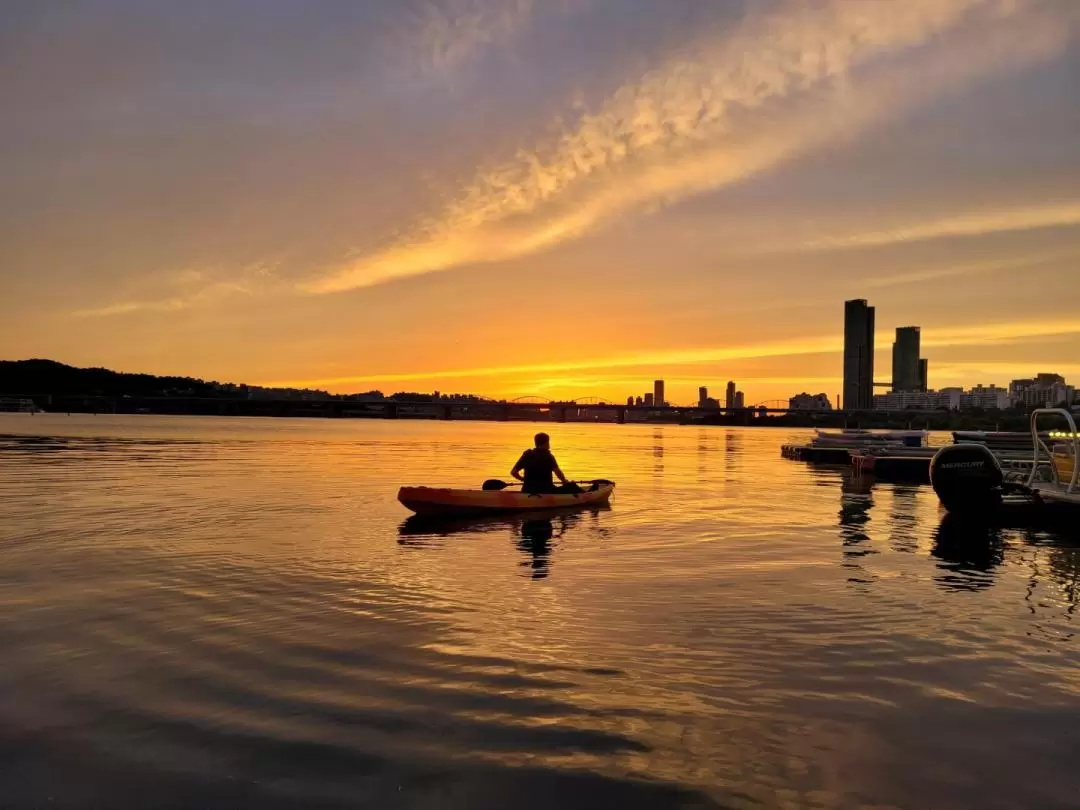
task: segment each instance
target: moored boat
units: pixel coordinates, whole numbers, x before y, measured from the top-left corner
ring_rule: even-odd
[[[803,445],[782,444],[781,453],[785,458],[821,464],[849,464],[851,451],[877,449],[897,449],[925,447],[928,435],[926,431],[904,430],[876,432],[858,429],[849,429],[836,432],[818,430],[810,442]]]
[[[1080,514],[1080,438],[1072,414],[1063,409],[1043,408],[1032,411],[1030,427],[1030,444],[1033,453],[1029,470],[1021,474],[1003,469],[998,457],[983,444],[962,442],[941,449],[931,462],[931,483],[943,506],[951,513],[978,520],[994,520],[1004,510],[1019,506],[1040,516],[1066,516],[1073,527],[1080,526],[1075,520]],[[1059,416],[1068,424],[1069,431],[1062,436],[1070,440],[1048,448],[1044,433],[1039,432],[1040,417]]]
[[[604,480],[590,482],[591,486],[578,493],[530,494],[512,490],[488,490],[421,487],[403,487],[399,490],[398,499],[405,507],[418,514],[425,515],[472,515],[506,513],[542,510],[556,510],[574,507],[598,506],[608,503],[615,488],[614,482]]]

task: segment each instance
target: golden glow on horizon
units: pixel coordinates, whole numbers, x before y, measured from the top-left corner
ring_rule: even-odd
[[[379,374],[321,379],[278,381],[263,384],[278,387],[328,388],[334,391],[356,390],[356,386],[423,382],[431,390],[450,380],[478,382],[485,388],[472,392],[490,394],[560,392],[589,389],[592,394],[616,399],[638,391],[656,374],[671,383],[693,389],[712,380],[715,386],[723,374],[719,364],[739,360],[796,357],[821,354],[836,355],[831,364],[838,368],[843,336],[830,335],[722,348],[679,349],[597,357],[590,359],[552,363]],[[1080,336],[1080,318],[1069,320],[1029,321],[923,329],[922,342],[923,347],[989,346],[1020,343],[1058,335]],[[821,384],[835,387],[840,376],[744,375],[740,379],[760,386]],[[1021,364],[952,363],[931,370],[939,379],[949,373],[962,375],[965,368],[1022,376],[1033,373]],[[640,369],[638,375],[579,375],[574,372],[616,369]],[[893,332],[880,330],[874,337],[879,351],[891,345]],[[701,369],[696,377],[666,374],[670,369],[691,366]],[[710,366],[718,369],[710,378]],[[1056,363],[1058,369],[1068,364]]]

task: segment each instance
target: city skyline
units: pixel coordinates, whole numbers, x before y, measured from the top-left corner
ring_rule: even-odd
[[[399,390],[388,393],[378,390],[336,392],[307,388],[269,388],[244,382],[161,376],[117,371],[98,367],[79,369],[51,360],[33,359],[18,361],[0,361],[0,395],[48,397],[55,394],[65,396],[111,396],[93,389],[103,385],[112,391],[112,396],[133,392],[156,397],[191,398],[209,395],[246,399],[335,399],[457,402],[583,404],[620,405],[622,400],[605,397],[545,398],[532,395],[497,398],[482,393]],[[978,408],[1040,407],[1064,404],[1069,407],[1077,405],[1076,387],[1055,371],[1011,380],[1007,386],[977,384],[969,389],[951,386],[936,390],[900,388],[873,397],[872,409],[891,411]],[[626,407],[656,407],[719,409],[765,408],[775,410],[834,410],[842,399],[823,392],[814,394],[804,391],[778,400],[752,401],[729,379],[723,400],[710,397],[708,385],[699,386],[696,401],[673,401],[664,398],[665,379],[654,379],[652,391],[626,397]],[[76,379],[95,380],[84,387],[74,385]],[[12,379],[22,380],[12,387]],[[124,391],[125,382],[132,387]]]
[[[1080,5],[1070,0],[912,0],[906,3],[658,0],[632,6],[600,0],[404,0],[315,5],[296,15],[286,3],[128,4],[89,0],[75,5],[17,4],[0,34],[6,59],[0,82],[9,124],[0,131],[0,162],[9,204],[0,223],[0,351],[4,359],[47,357],[71,364],[344,392],[378,388],[623,399],[663,375],[668,400],[690,403],[703,383],[716,391],[735,378],[749,403],[842,388],[843,346],[837,302],[866,297],[882,325],[918,324],[934,388],[1008,382],[1047,370],[1080,378],[1080,111],[1075,101],[1080,42]],[[874,366],[890,368],[893,330],[874,331]],[[541,317],[549,329],[542,342],[528,333]]]

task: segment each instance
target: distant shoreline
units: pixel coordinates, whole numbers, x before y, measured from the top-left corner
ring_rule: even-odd
[[[340,400],[247,400],[216,398],[165,398],[76,396],[56,397],[43,395],[31,397],[46,414],[90,414],[352,419],[524,422],[532,423],[619,424],[620,411],[625,424],[799,428],[852,428],[1009,431],[1028,432],[1028,414],[1011,412],[863,412],[821,411],[765,413],[752,409],[729,413],[690,408],[655,411],[628,409],[617,406],[531,405],[382,401],[364,402]]]

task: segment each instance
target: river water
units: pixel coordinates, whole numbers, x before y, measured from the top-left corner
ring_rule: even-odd
[[[805,431],[626,425],[552,425],[553,448],[567,474],[617,480],[611,509],[551,519],[415,527],[394,498],[399,484],[471,485],[505,475],[537,426],[517,423],[127,417],[0,414],[0,807],[436,808],[1076,808],[1080,802],[1080,641],[1075,637],[1080,541],[1018,529],[973,536],[944,521],[930,488],[870,483],[780,458],[779,446]]]

